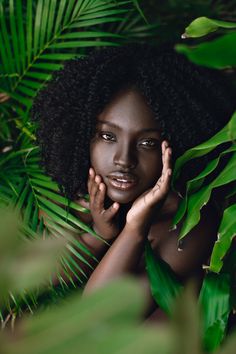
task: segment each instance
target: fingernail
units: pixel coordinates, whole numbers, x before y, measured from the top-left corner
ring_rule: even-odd
[[[89,173],[90,177],[92,174],[92,170],[93,169],[89,168]]]

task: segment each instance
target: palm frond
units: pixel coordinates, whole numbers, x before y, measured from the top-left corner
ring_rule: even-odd
[[[1,80],[2,92],[6,92],[13,100],[13,105],[20,105],[27,111],[29,111],[33,99],[44,83],[50,78],[53,71],[60,69],[62,60],[73,58],[86,48],[99,46],[118,45],[119,41],[122,37],[117,34],[109,32],[93,30],[86,31],[85,28],[93,26],[98,19],[100,23],[121,21],[122,17],[128,10],[127,5],[131,2],[127,1],[122,1],[119,5],[113,1],[106,2],[97,0],[93,1],[87,1],[63,0],[59,1],[51,0],[46,1],[38,0],[35,7],[33,1],[27,1],[26,12],[26,17],[23,11],[22,2],[19,0],[9,0],[9,12],[8,17],[4,11],[4,5],[7,1],[0,3],[0,33],[1,47],[0,51],[3,73],[1,74],[9,76]],[[17,73],[20,77],[11,77],[12,73]]]

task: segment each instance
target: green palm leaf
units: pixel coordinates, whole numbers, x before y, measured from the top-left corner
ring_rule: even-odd
[[[22,105],[27,112],[30,109],[33,99],[46,80],[50,79],[52,71],[60,69],[61,65],[58,61],[75,57],[81,48],[111,45],[118,45],[121,36],[117,34],[109,32],[92,30],[88,31],[84,31],[81,27],[85,27],[84,21],[86,20],[86,27],[94,25],[93,21],[99,18],[100,23],[104,23],[112,18],[112,22],[120,21],[122,15],[128,11],[128,1],[123,1],[120,5],[113,1],[103,2],[98,0],[92,1],[87,1],[63,0],[59,1],[51,0],[46,1],[38,0],[35,7],[32,1],[27,1],[26,16],[24,17],[21,0],[9,0],[9,19],[4,13],[4,5],[7,1],[0,3],[0,20],[1,24],[0,33],[0,39],[2,39],[2,44],[0,53],[3,66],[3,74],[11,74],[16,72],[20,75],[19,78],[9,78],[4,80],[4,92],[7,92],[17,105]],[[103,36],[104,40],[100,40]],[[49,59],[49,55],[53,56]],[[9,26],[10,34],[8,31]]]

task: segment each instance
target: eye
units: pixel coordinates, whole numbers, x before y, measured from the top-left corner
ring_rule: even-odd
[[[101,138],[106,141],[114,141],[116,140],[114,135],[112,133],[106,132],[101,132],[100,135]]]
[[[143,140],[139,143],[142,147],[149,148],[155,148],[159,146],[159,141],[155,139],[146,139],[144,140]]]

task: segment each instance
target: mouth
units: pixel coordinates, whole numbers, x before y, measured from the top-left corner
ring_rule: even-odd
[[[117,189],[125,191],[128,190],[132,189],[137,183],[138,182],[137,177],[131,174],[117,173],[116,174],[112,174],[108,176],[108,181],[111,186]]]

